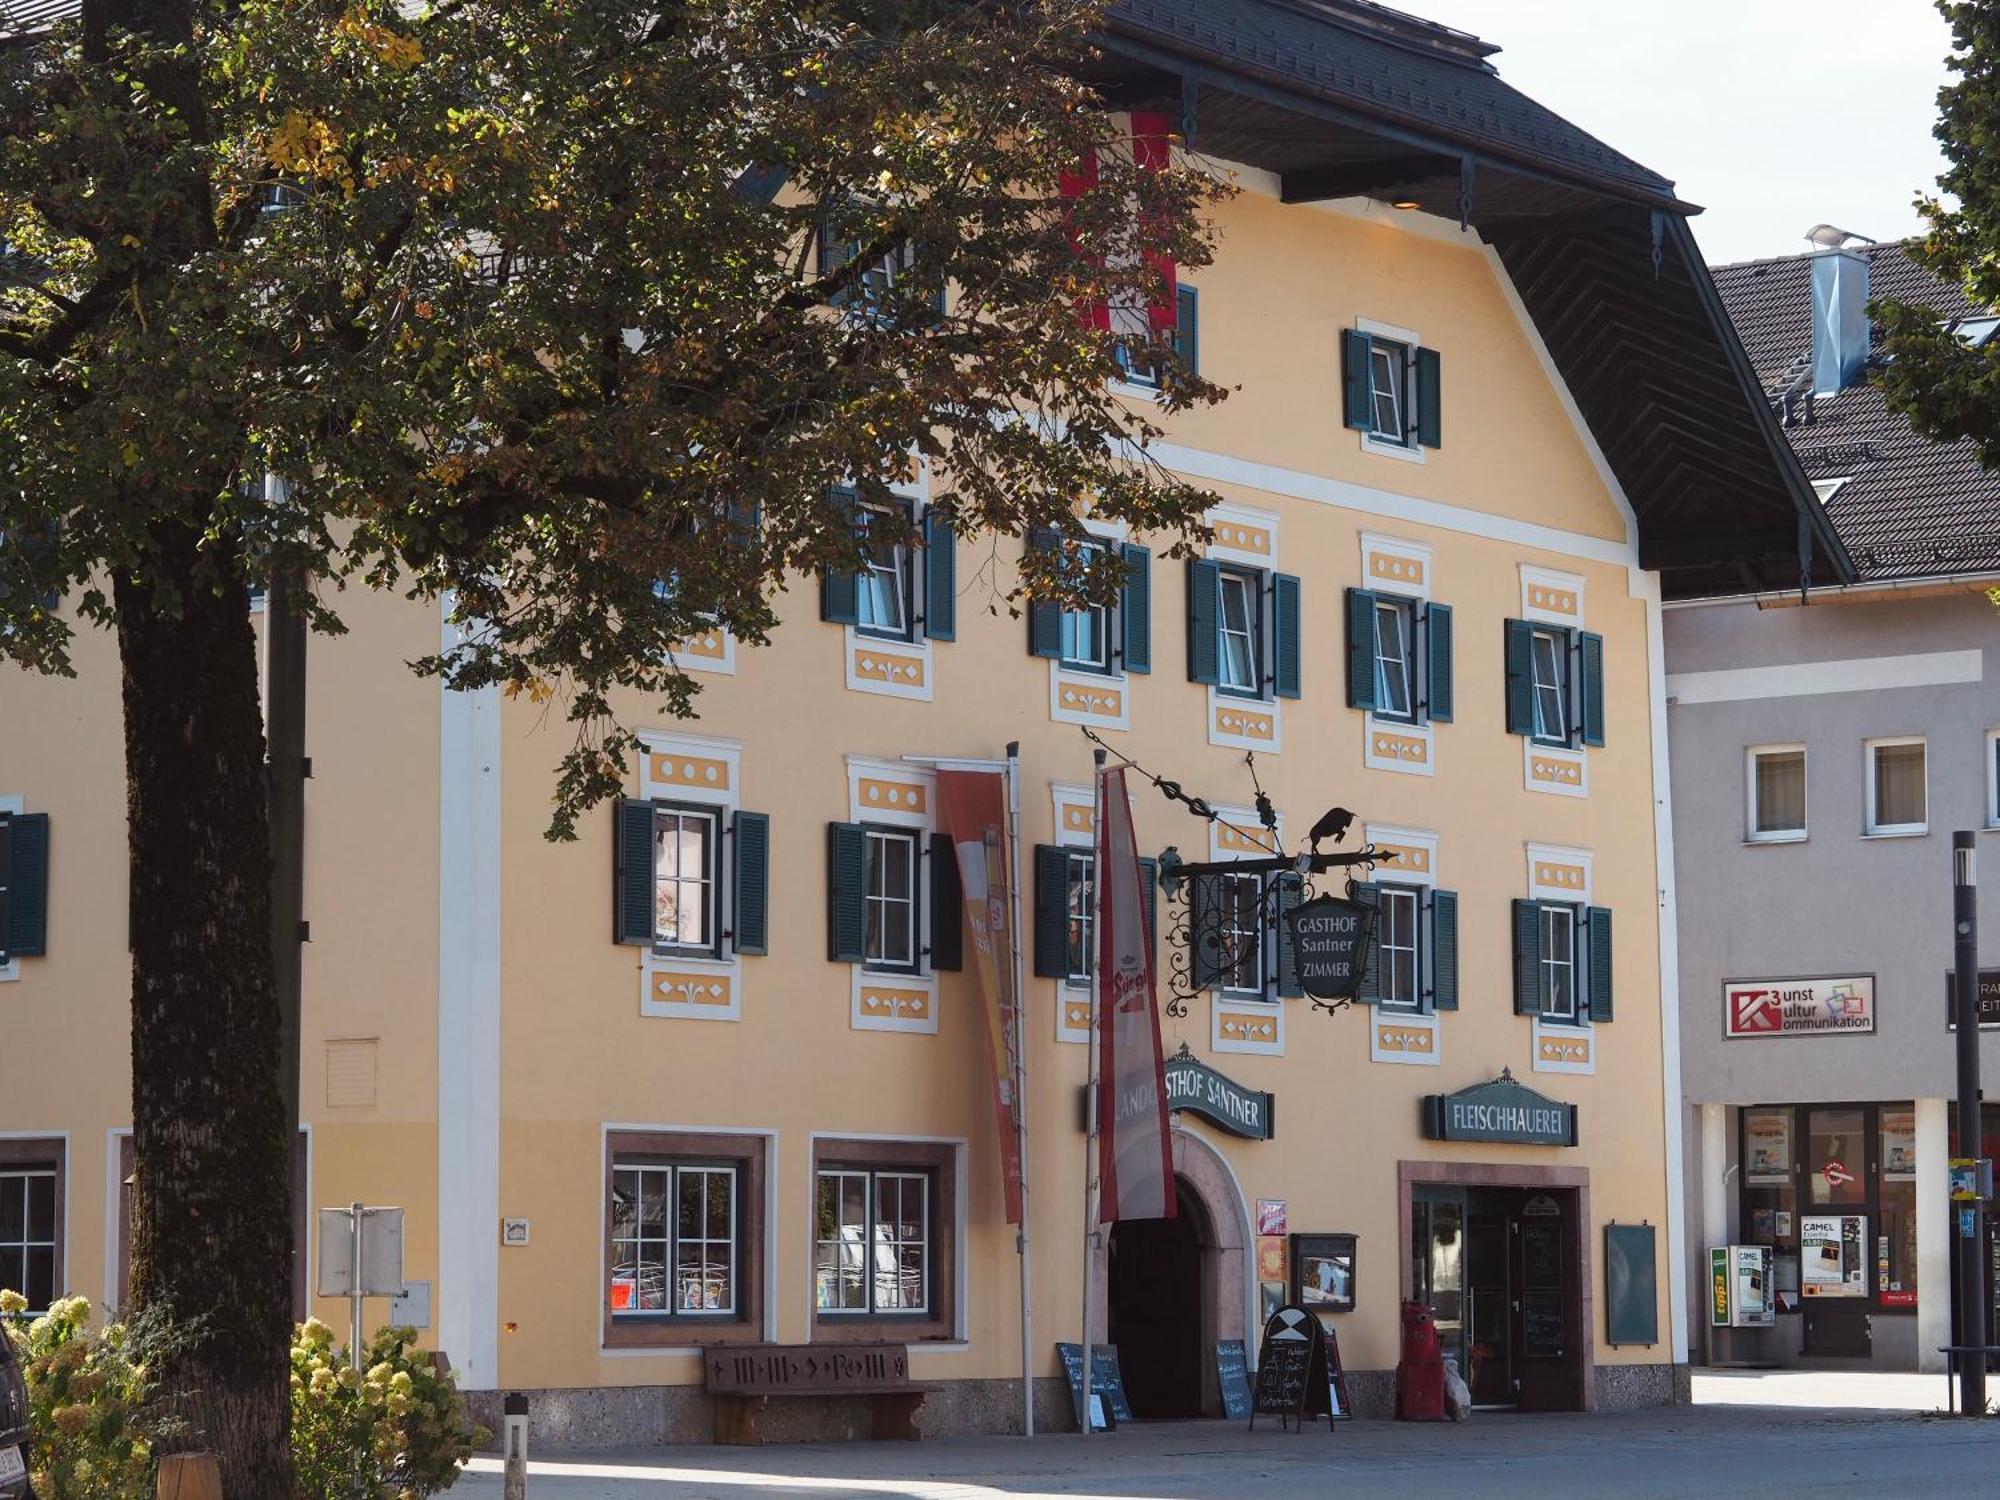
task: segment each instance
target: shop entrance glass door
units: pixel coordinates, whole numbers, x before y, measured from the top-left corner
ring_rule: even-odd
[[[1462,1376],[1466,1370],[1466,1275],[1465,1190],[1459,1186],[1419,1185],[1412,1189],[1411,1278],[1412,1298],[1432,1309],[1443,1354],[1456,1360]]]
[[[1866,1108],[1813,1108],[1806,1110],[1805,1203],[1800,1220],[1802,1305],[1805,1313],[1804,1352],[1810,1356],[1867,1357],[1872,1351],[1871,1294],[1871,1226],[1879,1222],[1874,1184],[1876,1179]]]

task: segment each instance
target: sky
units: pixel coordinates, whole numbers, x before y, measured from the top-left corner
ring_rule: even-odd
[[[1680,196],[1705,208],[1691,223],[1706,258],[1716,264],[1803,251],[1805,230],[1824,221],[1880,241],[1903,237],[1922,227],[1911,200],[1931,188],[1944,163],[1931,133],[1951,34],[1930,0],[1431,0],[1387,0],[1395,7],[1480,36],[1504,49],[1492,59],[1503,79],[1627,155],[1676,182]]]

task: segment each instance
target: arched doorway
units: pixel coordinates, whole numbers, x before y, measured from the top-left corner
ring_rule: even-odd
[[[1208,1282],[1213,1270],[1214,1228],[1199,1193],[1184,1178],[1176,1176],[1178,1216],[1168,1219],[1128,1220],[1114,1224],[1109,1239],[1107,1299],[1108,1341],[1117,1348],[1126,1391],[1134,1415],[1143,1419],[1190,1418],[1204,1414],[1206,1328],[1212,1297]]]

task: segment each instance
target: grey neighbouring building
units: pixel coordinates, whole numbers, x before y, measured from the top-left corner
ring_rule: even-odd
[[[1894,245],[1846,245],[1856,237],[1820,225],[1811,253],[1715,269],[1715,280],[1761,381],[1859,574],[1853,585],[1669,603],[1665,623],[1679,942],[1680,1043],[1686,1130],[1686,1213],[1696,1357],[1716,1362],[1854,1361],[1888,1369],[1940,1369],[1952,1333],[1953,1231],[1947,1160],[1954,1152],[1955,1043],[1948,1019],[1953,829],[2000,831],[2000,684],[1987,675],[2000,617],[1987,592],[2000,582],[2000,476],[1983,471],[1971,446],[1923,441],[1870,384],[1870,295],[1929,302],[1972,344],[1992,337],[2000,321],[1932,278]],[[1711,1246],[1768,1246],[1770,1324],[1718,1327]],[[2000,841],[1984,839],[1982,964],[2000,966]],[[1982,1070],[2000,1099],[2000,1034],[1983,1037]],[[1987,1105],[1984,1155],[2000,1155],[2000,1107]],[[2000,1239],[1978,1249],[2000,1267]]]

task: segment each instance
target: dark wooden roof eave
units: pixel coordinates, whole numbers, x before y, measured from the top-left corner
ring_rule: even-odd
[[[1569,162],[1520,149],[1487,135],[1460,130],[1430,118],[1378,106],[1365,110],[1341,101],[1330,91],[1312,89],[1280,70],[1190,45],[1184,50],[1166,47],[1155,33],[1111,12],[1096,42],[1108,51],[1172,75],[1180,86],[1211,84],[1236,94],[1258,98],[1273,106],[1351,128],[1400,146],[1406,154],[1436,153],[1442,146],[1455,157],[1470,157],[1477,164],[1513,170],[1527,176],[1685,215],[1701,213],[1701,206],[1678,198],[1668,184],[1658,191],[1626,178],[1593,172]]]

